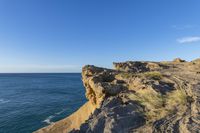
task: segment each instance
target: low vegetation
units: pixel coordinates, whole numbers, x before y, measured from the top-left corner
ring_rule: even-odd
[[[145,72],[144,75],[147,79],[148,78],[156,80],[160,80],[162,78],[162,74],[159,72],[155,71],[151,71],[149,72]]]
[[[152,89],[143,89],[145,90],[140,90],[138,91],[134,94],[129,95],[129,97],[130,99],[138,102],[145,107],[145,114],[149,122],[152,122],[162,118],[171,113],[173,113],[178,109],[183,111],[179,111],[182,112],[184,111],[184,108],[187,102],[187,97],[185,93],[181,90],[175,90],[165,95],[160,95],[162,94],[158,93]]]
[[[185,104],[186,105],[188,97],[184,91],[179,89],[177,90],[172,91],[174,92],[168,93],[166,101],[166,108],[168,111],[169,112],[173,112],[175,110],[180,109],[184,109]]]
[[[128,72],[130,73],[126,72],[122,72],[120,73],[115,76],[118,80],[120,78],[124,79],[128,79],[136,76],[136,75],[137,74],[133,73]]]
[[[154,79],[155,80],[159,80],[163,78],[161,77],[163,77],[161,73],[157,71],[149,71],[151,72],[137,73],[123,72],[120,73],[115,76],[118,78],[129,79],[130,78],[138,76],[139,77],[145,76],[145,78]]]

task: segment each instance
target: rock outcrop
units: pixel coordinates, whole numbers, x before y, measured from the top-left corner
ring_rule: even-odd
[[[177,58],[172,61],[175,63],[177,63],[186,62],[186,61],[180,58]]]
[[[200,63],[199,59],[189,62],[178,58],[173,61],[169,62],[134,62],[114,63],[115,70],[109,69],[101,68],[90,65],[83,67],[82,76],[83,81],[86,91],[86,96],[89,101],[76,112],[67,118],[35,132],[38,133],[60,133],[64,132],[77,133],[150,133],[198,133],[200,130]]]

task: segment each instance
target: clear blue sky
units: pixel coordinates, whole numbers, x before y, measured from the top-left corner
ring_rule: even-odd
[[[200,57],[200,0],[0,0],[0,72],[80,72],[83,65],[88,64],[92,64],[105,67],[112,67],[112,62],[132,60],[152,60],[156,61],[165,60],[171,60],[176,57],[180,57],[189,60]]]

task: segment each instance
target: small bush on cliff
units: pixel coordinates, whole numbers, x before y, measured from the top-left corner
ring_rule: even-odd
[[[161,73],[156,71],[151,71],[153,72],[145,72],[144,75],[145,77],[156,80],[160,80],[162,78],[162,74]]]
[[[133,77],[137,75],[133,73],[124,72],[122,72],[116,75],[117,78],[128,79]]]
[[[129,79],[134,77],[138,77],[136,76],[141,77],[145,77],[151,79],[158,80],[162,79],[162,74],[160,72],[156,71],[149,71],[151,72],[140,73],[136,73],[122,72],[116,75],[115,77],[118,79]]]

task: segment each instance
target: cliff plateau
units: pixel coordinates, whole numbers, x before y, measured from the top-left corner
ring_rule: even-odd
[[[142,62],[136,61],[131,61],[118,63],[114,63],[114,69],[110,69],[102,68],[90,65],[84,66],[82,70],[82,78],[86,91],[86,97],[89,101],[80,108],[80,109],[68,117],[62,120],[52,124],[37,131],[34,133],[115,133],[200,133],[200,58],[190,62],[177,58],[173,61],[153,62],[146,61]]]

